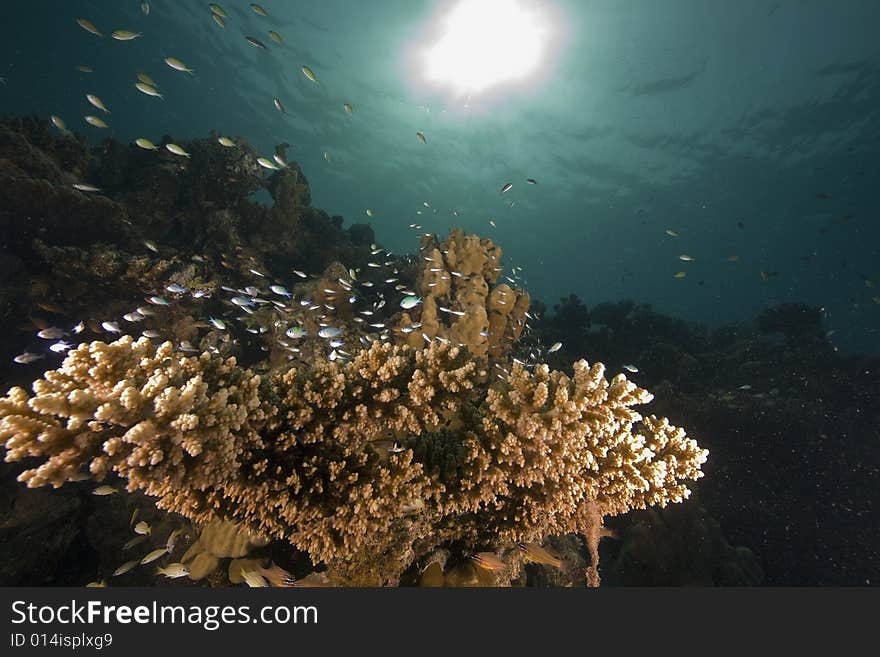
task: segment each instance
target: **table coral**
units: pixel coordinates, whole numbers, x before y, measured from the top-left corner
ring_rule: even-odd
[[[684,500],[689,493],[684,481],[698,478],[708,453],[665,419],[641,416],[631,407],[650,401],[651,395],[620,375],[607,381],[602,364],[575,363],[573,377],[539,365],[533,374],[516,364],[507,380],[488,383],[480,360],[464,348],[435,342],[421,350],[376,343],[347,362],[326,362],[259,375],[217,355],[183,356],[170,345],[125,337],[111,344],[92,342],[72,350],[60,367],[33,383],[33,395],[14,387],[0,402],[0,440],[5,441],[7,462],[33,457],[41,460],[19,476],[28,486],[61,485],[87,469],[97,481],[114,472],[128,480],[128,487],[156,497],[158,505],[200,522],[229,519],[256,535],[287,540],[353,584],[394,584],[407,567],[442,544],[457,540],[476,547],[511,541],[536,541],[553,534],[576,532],[597,543],[603,516]]]

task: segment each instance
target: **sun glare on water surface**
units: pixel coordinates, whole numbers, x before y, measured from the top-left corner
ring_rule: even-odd
[[[424,51],[423,75],[428,82],[451,90],[458,95],[475,95],[502,84],[527,80],[539,70],[545,56],[551,32],[550,26],[538,2],[525,0],[459,0],[440,20],[439,38]]]

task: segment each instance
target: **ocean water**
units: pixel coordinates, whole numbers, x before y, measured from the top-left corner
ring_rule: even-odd
[[[659,409],[684,426],[711,452],[697,491],[698,517],[624,516],[616,528],[621,535],[662,534],[670,553],[681,554],[694,535],[713,535],[715,553],[741,556],[676,566],[681,575],[665,576],[655,557],[605,541],[607,583],[873,584],[877,582],[877,394],[880,333],[880,46],[876,35],[880,6],[874,0],[708,0],[560,0],[480,1],[448,37],[458,1],[403,0],[264,2],[266,17],[239,1],[224,1],[225,28],[204,1],[151,0],[147,14],[139,1],[7,0],[3,3],[0,116],[59,118],[100,155],[108,138],[127,147],[139,138],[182,144],[214,134],[242,139],[267,158],[280,143],[309,180],[311,205],[343,219],[342,227],[368,223],[378,244],[393,254],[416,254],[421,234],[444,236],[455,226],[499,244],[512,286],[529,290],[534,316],[517,357],[536,353],[559,370],[579,358],[602,361],[654,392]],[[95,537],[76,536],[61,550],[81,558],[55,557],[49,579],[41,571],[5,583],[86,583],[86,562],[100,581],[108,564],[93,554]],[[5,316],[4,356],[8,360],[33,344],[18,312]],[[5,366],[3,386],[24,385],[61,359],[53,353],[35,364]],[[148,97],[135,88],[139,71],[154,79],[163,98]],[[128,42],[110,37],[117,28],[142,33]],[[109,114],[88,104],[85,94],[100,96]],[[86,17],[103,34],[100,38],[76,23]],[[110,127],[95,128],[83,116],[101,116]],[[178,58],[192,74],[169,67],[166,57]],[[10,236],[21,216],[3,216]],[[454,39],[450,49],[435,54],[442,38]],[[264,189],[252,201],[272,205]],[[2,247],[15,256],[12,238]],[[284,285],[298,282],[287,270]]]

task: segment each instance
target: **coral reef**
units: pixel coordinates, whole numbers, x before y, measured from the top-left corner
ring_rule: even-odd
[[[0,401],[0,433],[10,462],[34,457],[42,461],[20,474],[27,486],[60,485],[87,472],[99,481],[112,472],[126,478],[130,490],[139,489],[157,498],[158,505],[200,522],[229,518],[256,535],[287,540],[353,584],[395,583],[408,566],[444,542],[460,540],[475,546],[541,540],[548,535],[575,532],[592,538],[594,553],[603,517],[650,505],[682,501],[689,493],[684,481],[698,478],[707,454],[681,430],[654,416],[641,417],[631,406],[650,401],[651,395],[619,375],[609,383],[600,364],[575,363],[573,378],[539,365],[533,375],[516,364],[508,381],[486,384],[476,358],[460,347],[435,342],[422,350],[376,343],[347,362],[321,362],[306,371],[293,367],[261,376],[215,354],[185,357],[169,343],[157,345],[125,336],[113,344],[85,343],[69,353],[60,369],[48,372],[34,383],[34,396],[17,387]]]
[[[438,244],[435,236],[423,236],[419,251],[421,259],[416,285],[423,300],[419,312],[417,330],[399,333],[401,342],[420,348],[424,340],[438,339],[466,347],[476,357],[502,358],[522,333],[530,301],[528,293],[520,289],[513,289],[506,284],[494,286],[502,270],[500,265],[502,252],[490,239],[466,234],[460,229],[453,229],[445,241]],[[414,324],[413,313],[403,313],[398,323],[398,332]]]

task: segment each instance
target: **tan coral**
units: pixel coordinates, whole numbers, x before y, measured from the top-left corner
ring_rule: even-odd
[[[434,237],[422,237],[417,288],[423,299],[418,314],[419,328],[406,334],[401,330],[414,324],[413,313],[403,313],[397,325],[398,342],[419,349],[429,340],[451,341],[454,345],[463,345],[477,358],[489,356],[498,360],[508,353],[511,345],[520,335],[525,325],[525,316],[530,302],[528,294],[519,289],[514,290],[505,284],[494,286],[502,270],[500,265],[502,250],[489,239],[467,234],[461,229],[453,229],[443,243],[437,244]]]
[[[515,364],[508,379],[487,384],[486,369],[468,350],[436,341],[422,350],[376,343],[345,363],[320,361],[308,369],[286,368],[261,376],[217,355],[183,356],[171,347],[125,337],[112,344],[87,343],[70,352],[62,366],[35,382],[33,397],[16,387],[0,403],[0,440],[5,441],[9,462],[35,456],[42,461],[19,476],[28,486],[59,485],[87,469],[99,480],[112,471],[128,480],[128,489],[140,489],[158,499],[158,505],[202,523],[222,518],[255,535],[287,540],[351,584],[394,584],[411,563],[451,540],[477,545],[540,540],[549,535],[571,533],[598,537],[603,515],[682,500],[689,494],[683,481],[698,478],[706,455],[682,430],[652,416],[643,419],[632,407],[650,401],[651,395],[620,375],[608,382],[601,364],[575,363],[573,377],[539,365],[532,374]]]

